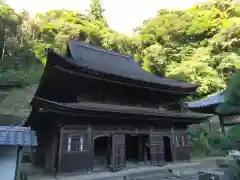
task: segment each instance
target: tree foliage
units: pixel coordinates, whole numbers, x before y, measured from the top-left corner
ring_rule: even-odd
[[[195,98],[201,98],[208,94],[216,92],[225,88],[232,73],[231,69],[236,68],[240,60],[240,5],[233,4],[231,0],[213,0],[205,3],[197,4],[191,8],[186,10],[172,10],[160,9],[155,17],[144,21],[141,26],[134,28],[134,35],[128,35],[115,31],[108,26],[100,0],[92,0],[88,12],[71,11],[63,9],[59,10],[51,10],[45,13],[39,13],[31,18],[26,10],[17,13],[5,3],[0,0],[0,50],[1,54],[0,67],[0,85],[15,85],[24,86],[39,80],[43,67],[46,62],[45,48],[53,48],[59,53],[64,54],[66,50],[66,43],[71,39],[75,39],[101,47],[105,49],[131,55],[146,71],[151,72],[159,76],[166,76],[173,79],[180,80],[190,83],[195,83],[199,85]],[[210,132],[207,125],[203,124],[189,129],[189,137],[191,145],[191,151],[201,153],[208,155],[212,150],[219,149],[225,151],[232,147],[236,147],[236,139],[239,131],[235,131],[230,135],[223,137],[218,131],[214,132]],[[237,98],[240,94],[235,88],[239,89],[239,74],[238,77],[233,77],[228,86],[226,97],[228,101],[227,108],[224,104],[224,110],[228,110],[229,105],[238,105]]]
[[[238,72],[236,72],[231,78],[229,81],[228,85],[224,93],[225,102],[221,104],[220,103],[216,109],[216,112],[222,115],[227,115],[240,113],[240,80],[239,82],[240,77],[240,73]]]
[[[240,6],[234,4],[229,0],[215,0],[204,3],[198,4],[187,10],[172,10],[160,9],[157,13],[156,17],[144,21],[142,26],[135,28],[136,33],[132,36],[117,32],[108,26],[100,0],[92,0],[88,12],[71,11],[63,9],[59,10],[51,10],[45,13],[39,13],[30,18],[29,13],[25,10],[18,14],[4,3],[0,8],[0,36],[3,59],[1,63],[2,68],[0,82],[5,82],[11,76],[13,80],[21,84],[31,83],[34,78],[38,79],[39,74],[31,74],[25,73],[33,66],[38,69],[42,69],[38,64],[39,59],[43,64],[46,62],[45,53],[45,48],[53,48],[59,52],[64,53],[66,49],[65,45],[67,41],[74,38],[110,50],[132,55],[137,62],[146,70],[160,76],[167,76],[167,77],[191,83],[197,83],[199,86],[196,98],[200,98],[210,93],[213,93],[226,87],[226,83],[229,78],[230,73],[227,68],[236,66],[239,60],[239,48]],[[15,72],[16,76],[12,76]]]
[[[214,156],[221,156],[227,154],[229,150],[238,150],[239,148],[240,143],[239,139],[240,133],[240,125],[236,125],[228,128],[225,135],[224,136],[221,132],[220,126],[216,124],[214,125],[210,128],[208,123],[204,123],[203,124],[190,126],[188,130],[188,134],[190,145],[190,149],[191,153],[195,156],[195,155],[200,156],[198,155],[209,156],[207,155]]]
[[[103,20],[104,18],[104,14],[103,16],[104,10],[102,7],[100,0],[92,0],[92,3],[90,4],[89,11],[89,15],[91,16],[96,20]]]

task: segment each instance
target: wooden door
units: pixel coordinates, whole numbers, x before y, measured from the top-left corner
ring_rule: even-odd
[[[91,149],[89,142],[89,136],[87,132],[81,132],[77,133],[68,131],[66,132],[62,132],[60,151],[59,168],[59,173],[67,173],[80,172],[84,172],[88,171],[92,168],[92,164],[93,160]]]
[[[123,134],[114,134],[112,137],[112,171],[117,171],[121,170],[126,167],[125,149],[125,135]]]
[[[187,133],[188,132],[183,131],[175,133],[175,144],[176,156],[176,160],[179,161],[189,161],[190,159],[190,153],[188,143],[188,138]]]
[[[151,164],[156,166],[163,165],[164,163],[164,147],[163,136],[159,133],[151,133],[149,137],[150,150],[151,156]]]

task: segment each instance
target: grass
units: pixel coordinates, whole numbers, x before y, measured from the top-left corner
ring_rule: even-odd
[[[0,105],[0,114],[8,116],[25,117],[27,117],[28,116],[30,111],[29,102],[32,98],[36,90],[37,86],[38,85],[34,84],[33,85],[25,87],[26,88],[16,88],[9,91],[7,96],[5,98]],[[0,120],[1,122],[1,118]]]

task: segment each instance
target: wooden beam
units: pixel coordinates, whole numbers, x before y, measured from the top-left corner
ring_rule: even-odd
[[[219,115],[219,118],[221,129],[222,134],[225,135],[226,134],[224,124],[224,120],[223,116]]]
[[[175,91],[173,90],[167,90],[158,88],[150,87],[145,85],[141,85],[128,83],[121,81],[112,80],[100,77],[101,76],[93,76],[88,74],[80,73],[75,72],[70,70],[64,69],[59,66],[56,65],[55,68],[57,70],[59,70],[66,73],[72,74],[76,76],[82,76],[91,79],[95,79],[112,83],[115,83],[124,85],[134,87],[140,88],[147,89],[154,91],[165,92],[175,94],[181,95],[179,94],[186,95],[193,95],[197,92],[184,92],[180,90],[181,89]]]

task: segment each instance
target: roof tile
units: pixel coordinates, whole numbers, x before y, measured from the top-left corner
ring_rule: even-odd
[[[68,42],[68,47],[70,54],[67,56],[71,55],[73,61],[79,65],[84,66],[91,69],[110,74],[125,77],[132,79],[150,83],[166,85],[167,86],[179,87],[188,89],[189,88],[195,91],[198,86],[194,84],[190,84],[170,79],[163,77],[159,77],[151,73],[147,72],[143,69],[129,56],[118,53],[112,51],[108,51],[98,47],[92,45],[79,42],[73,40]]]
[[[37,138],[34,131],[31,131],[31,129],[27,127],[22,127],[4,126],[0,126],[0,145],[8,145],[25,146],[37,146]]]
[[[197,101],[188,102],[186,103],[188,108],[197,108],[206,107],[219,104],[224,102],[225,101],[223,91],[219,91],[221,92],[218,92],[214,94],[210,95],[207,97],[201,100]]]

